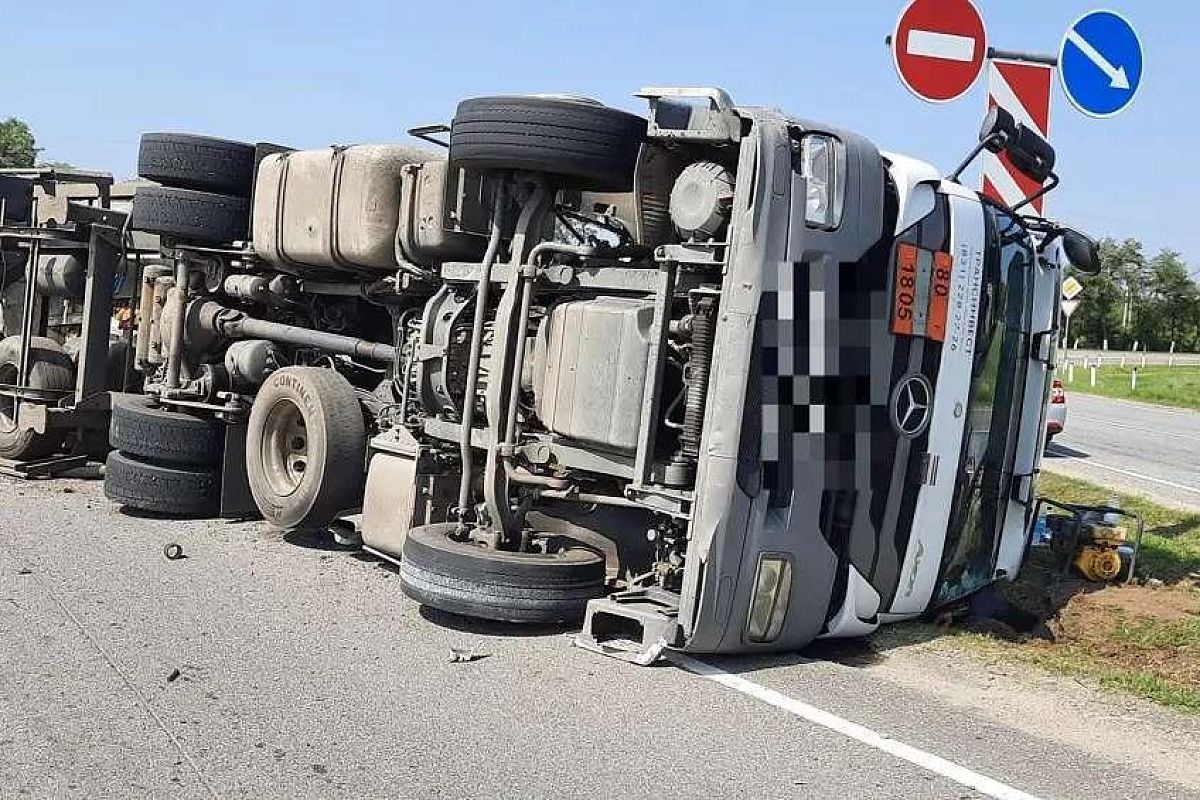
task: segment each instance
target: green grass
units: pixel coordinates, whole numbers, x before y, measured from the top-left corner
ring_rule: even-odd
[[[1140,558],[1139,574],[1172,583],[1185,578],[1192,572],[1200,571],[1200,514],[1194,514],[1162,506],[1137,496],[1125,494],[1086,482],[1049,472],[1042,472],[1038,479],[1037,488],[1038,495],[1069,503],[1084,504],[1107,504],[1114,493],[1119,497],[1122,509],[1139,513],[1145,522],[1145,532]]]
[[[1163,648],[1184,649],[1196,649],[1200,658],[1200,618],[1168,621],[1156,620],[1145,618],[1129,620],[1122,616],[1116,620],[1112,635],[1115,640],[1128,647],[1138,650],[1151,650]]]
[[[1068,392],[1099,395],[1112,398],[1136,400],[1151,403],[1200,410],[1200,366],[1149,366],[1138,369],[1138,384],[1136,390],[1132,389],[1131,380],[1133,365],[1132,358],[1127,367],[1114,366],[1102,366],[1097,369],[1097,386],[1090,386],[1090,370],[1078,364],[1074,368],[1074,383],[1067,383],[1067,372],[1065,368],[1058,370]]]

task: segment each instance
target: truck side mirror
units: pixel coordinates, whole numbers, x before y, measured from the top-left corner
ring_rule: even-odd
[[[1062,233],[1062,244],[1063,250],[1070,264],[1080,273],[1092,275],[1099,274],[1101,270],[1101,263],[1097,244],[1089,237],[1072,229],[1064,229]]]

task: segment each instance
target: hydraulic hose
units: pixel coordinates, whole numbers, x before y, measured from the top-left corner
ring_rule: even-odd
[[[462,473],[459,490],[457,507],[459,515],[464,515],[470,502],[470,489],[472,477],[472,462],[471,443],[475,406],[475,394],[483,345],[483,336],[493,268],[502,238],[507,191],[505,183],[501,183],[496,192],[491,231],[476,291],[475,306],[461,422],[459,444]]]
[[[213,301],[204,301],[199,313],[202,327],[213,332],[230,338],[245,339],[264,339],[280,343],[318,348],[336,354],[376,361],[389,362],[395,360],[396,350],[395,345],[368,341],[363,339],[318,331],[291,325],[252,318],[237,310],[226,308]]]

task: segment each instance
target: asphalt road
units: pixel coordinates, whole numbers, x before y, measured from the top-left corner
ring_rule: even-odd
[[[1043,468],[1144,495],[1161,503],[1200,513],[1200,412],[1177,409],[1069,392],[1067,426],[1048,448]]]
[[[126,515],[104,501],[99,483],[71,480],[25,484],[0,477],[0,795],[7,797],[155,798],[584,797],[775,797],[937,798],[982,796],[952,777],[967,768],[1011,788],[1012,797],[1169,798],[1200,796],[1200,768],[1193,758],[1200,722],[1132,701],[1099,695],[1068,680],[1032,678],[934,650],[849,644],[778,658],[709,660],[721,673],[759,688],[746,693],[669,664],[642,669],[571,647],[562,629],[522,630],[471,623],[426,612],[402,596],[393,569],[315,537],[280,536],[259,523],[179,522]],[[796,714],[802,703],[870,729],[869,743]],[[450,646],[472,646],[485,657],[470,663],[449,663]],[[169,562],[161,552],[168,541],[181,543],[188,558]],[[922,749],[926,766],[914,765],[903,746]]]

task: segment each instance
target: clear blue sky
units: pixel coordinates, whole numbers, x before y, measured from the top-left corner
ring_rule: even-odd
[[[973,142],[984,108],[984,79],[961,101],[945,106],[925,105],[909,95],[895,76],[884,42],[903,0],[718,2],[583,2],[343,0],[339,2],[134,1],[109,4],[66,0],[6,3],[1,24],[5,68],[0,71],[0,116],[22,117],[34,128],[44,158],[130,175],[141,131],[178,130],[309,147],[338,143],[402,141],[406,127],[448,120],[457,99],[483,93],[549,91],[589,94],[616,106],[643,110],[633,91],[648,84],[720,84],[741,104],[775,106],[856,129],[886,148],[928,159],[948,171]],[[1200,269],[1200,177],[1199,4],[1178,0],[1115,0],[1108,7],[1127,13],[1141,33],[1147,52],[1143,89],[1128,112],[1112,120],[1090,120],[1073,110],[1056,84],[1051,126],[1064,185],[1050,200],[1049,212],[1097,235],[1140,237],[1151,251],[1167,246],[1183,251],[1192,270]],[[1054,53],[1068,24],[1094,5],[1076,0],[979,0],[993,46]]]

